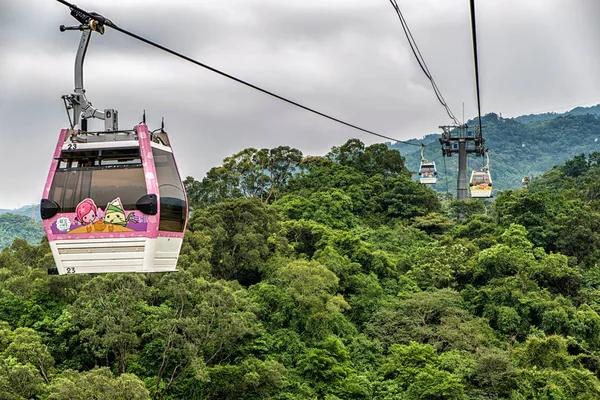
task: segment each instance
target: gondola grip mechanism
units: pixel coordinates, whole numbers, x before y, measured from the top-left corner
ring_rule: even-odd
[[[67,103],[67,112],[72,111],[73,117],[71,121],[71,128],[86,131],[87,129],[87,119],[94,118],[104,120],[106,131],[118,131],[118,114],[117,110],[111,109],[100,110],[94,107],[91,102],[87,99],[83,83],[83,65],[92,32],[104,33],[104,24],[112,24],[109,20],[96,13],[86,13],[65,2],[59,1],[71,7],[71,15],[81,23],[79,26],[70,26],[60,25],[60,31],[63,32],[70,30],[78,30],[83,32],[80,41],[75,62],[75,88],[73,94],[62,96]]]

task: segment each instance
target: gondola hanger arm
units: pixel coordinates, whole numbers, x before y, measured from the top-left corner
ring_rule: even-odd
[[[99,14],[86,12],[61,0],[56,0],[70,6],[71,10],[71,15],[81,24],[77,26],[70,26],[60,25],[60,31],[63,32],[73,30],[81,31],[82,33],[75,61],[74,74],[75,87],[73,94],[63,96],[64,101],[67,103],[67,112],[72,109],[73,113],[73,117],[71,121],[71,128],[87,131],[87,120],[91,118],[97,118],[105,121],[105,130],[110,131],[114,131],[118,130],[118,124],[117,111],[112,109],[100,110],[94,107],[87,97],[83,82],[83,65],[91,37],[93,32],[104,33],[104,25],[111,22],[107,19]]]

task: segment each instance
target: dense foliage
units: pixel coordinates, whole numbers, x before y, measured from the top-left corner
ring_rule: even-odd
[[[400,154],[382,145],[367,146],[353,139],[323,157],[305,157],[295,148],[248,149],[229,158],[199,182],[189,177],[185,184],[194,207],[179,262],[180,273],[145,275],[130,274],[47,276],[46,269],[54,264],[46,242],[36,247],[19,238],[0,255],[0,399],[378,399],[600,399],[600,252],[599,153],[579,156],[535,180],[527,190],[502,192],[495,203],[439,201],[434,192],[413,182]]]
[[[32,243],[39,243],[44,235],[42,224],[32,219],[27,216],[8,213],[0,214],[0,249],[9,246],[15,238],[22,238]]]

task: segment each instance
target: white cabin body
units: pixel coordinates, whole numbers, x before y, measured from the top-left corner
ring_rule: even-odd
[[[435,164],[432,160],[431,162],[427,161],[422,161],[419,170],[418,174],[419,178],[419,182],[422,184],[437,184],[437,170]]]
[[[159,272],[176,271],[176,266],[187,222],[188,208],[186,195],[166,133],[153,134],[148,132],[146,125],[140,124],[132,132],[116,132],[84,133],[62,129],[43,193],[41,212],[44,226],[59,274],[125,272]]]
[[[470,184],[470,193],[472,198],[487,198],[492,197],[492,179],[489,170],[481,170],[477,171],[473,171],[471,175]]]

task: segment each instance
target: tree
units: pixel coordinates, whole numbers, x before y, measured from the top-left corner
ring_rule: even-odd
[[[576,156],[572,159],[567,161],[560,167],[561,171],[565,173],[568,176],[576,178],[582,175],[587,171],[589,167],[585,154],[582,153]]]
[[[366,327],[368,332],[387,347],[397,344],[407,344],[413,341],[421,343],[429,343],[441,350],[459,349],[471,351],[480,346],[494,341],[491,329],[485,320],[474,318],[468,312],[459,294],[451,289],[443,289],[434,291],[405,294],[400,298],[384,306],[373,315]]]
[[[402,174],[408,177],[410,175],[404,164],[404,160],[398,151],[390,149],[384,144],[378,143],[365,147],[364,143],[358,139],[350,139],[344,144],[338,147],[333,147],[327,157],[332,160],[337,162],[342,165],[352,167],[359,171],[368,175],[380,174],[386,177]]]
[[[20,400],[36,398],[43,392],[43,380],[38,370],[32,365],[28,363],[23,364],[11,356],[6,358],[0,358],[0,395],[3,399],[12,400]]]
[[[315,389],[321,399],[327,392],[334,392],[352,372],[351,365],[348,352],[341,340],[334,336],[329,336],[317,343],[315,347],[308,349],[298,362],[298,370],[307,380],[315,385]]]
[[[230,358],[243,338],[254,334],[255,318],[252,305],[240,286],[223,282],[208,282],[202,278],[195,279],[185,272],[174,275],[167,275],[162,280],[160,297],[161,305],[153,309],[147,320],[150,327],[143,339],[148,341],[142,352],[142,358],[149,371],[155,371],[155,382],[153,386],[153,399],[163,399],[183,377],[188,376],[193,380],[204,381],[208,379],[206,366],[216,365],[221,361]]]
[[[299,328],[300,332],[304,331],[312,337],[318,339],[328,335],[332,330],[343,311],[349,309],[349,305],[341,295],[335,294],[339,280],[334,273],[316,261],[311,262],[299,260],[291,262],[276,271],[271,280],[277,286],[284,289],[294,302],[297,313],[298,321],[290,321]],[[347,325],[345,319],[342,324]]]
[[[479,392],[483,393],[484,398],[508,398],[515,385],[515,371],[511,361],[509,353],[498,349],[490,348],[486,348],[476,354],[476,363],[471,380]]]
[[[271,149],[263,149],[247,148],[223,160],[222,166],[212,168],[200,183],[189,176],[184,183],[188,194],[188,198],[193,208],[203,208],[225,201],[240,198],[255,198],[265,203],[269,203],[277,199],[281,190],[286,184],[298,167],[302,159],[302,154],[299,150],[285,146],[281,146]]]
[[[210,237],[211,250],[210,261],[214,276],[224,279],[235,279],[246,285],[255,283],[260,279],[262,266],[278,245],[277,234],[280,228],[279,217],[274,210],[269,208],[256,199],[240,199],[224,202],[213,206],[206,210],[198,210],[193,216],[189,224],[190,230],[194,232],[201,232]]]
[[[315,192],[307,199],[300,196],[292,195],[287,195],[274,204],[275,209],[289,218],[312,220],[336,229],[346,229],[354,227],[358,221],[352,212],[354,207],[351,198],[342,191],[338,189],[334,189],[324,192]]]
[[[573,211],[561,221],[561,227],[559,228],[556,243],[557,250],[566,255],[575,257],[578,263],[588,267],[592,266],[600,261],[600,213],[592,211],[589,207],[583,207]]]
[[[575,208],[574,204],[570,202],[561,194],[552,194],[545,192],[518,192],[506,191],[499,196],[494,205],[494,208],[497,215],[499,225],[507,227],[514,223],[524,226],[527,230],[529,239],[535,246],[543,247],[548,251],[556,250],[556,242],[558,226],[558,220]]]
[[[134,375],[124,373],[115,378],[107,367],[102,367],[83,372],[79,372],[70,370],[64,372],[54,380],[47,388],[47,394],[43,398],[46,400],[86,400],[90,399],[105,400],[149,400],[149,394],[142,381]]]
[[[42,343],[40,336],[32,329],[28,328],[18,328],[13,332],[12,341],[8,346],[4,352],[4,356],[12,357],[23,364],[29,364],[36,367],[46,383],[50,382],[49,377],[54,368],[54,360],[48,349],[48,347]]]
[[[206,389],[204,398],[219,400],[255,399],[260,398],[275,398],[278,394],[282,392],[287,382],[287,371],[281,364],[273,360],[261,360],[254,357],[250,357],[234,365],[217,365],[207,370],[211,383]]]
[[[517,374],[515,394],[517,398],[569,399],[580,398],[598,398],[600,394],[600,381],[592,372],[583,368],[576,357],[569,355],[567,348],[568,344],[565,338],[554,335],[546,337],[530,337],[526,342],[515,349],[514,359],[517,367]]]
[[[383,202],[389,217],[396,218],[409,219],[418,216],[426,215],[431,212],[436,212],[440,211],[441,207],[436,195],[433,191],[418,183],[411,180],[405,176],[397,176],[389,180],[389,190],[383,194]]]
[[[430,345],[411,342],[406,345],[395,344],[390,347],[388,356],[380,371],[381,377],[386,380],[393,380],[401,388],[406,391],[408,398],[413,399],[465,399],[464,386],[460,377],[450,372],[441,369],[443,362],[435,352],[435,348]]]
[[[140,275],[132,274],[115,274],[96,277],[83,287],[77,299],[69,309],[72,316],[72,323],[80,328],[79,337],[83,348],[90,350],[99,360],[103,360],[107,365],[111,356],[116,359],[119,373],[125,373],[128,356],[141,344],[139,335],[142,331],[149,290]]]

